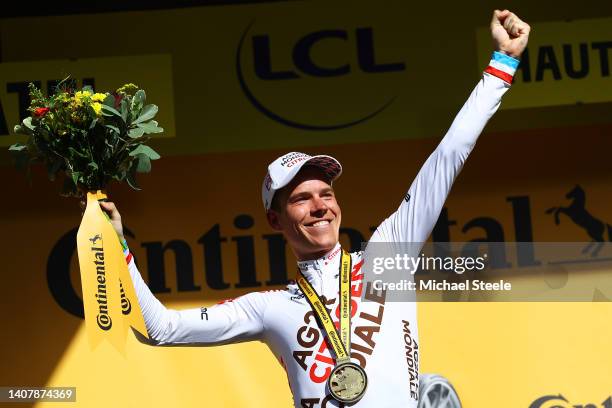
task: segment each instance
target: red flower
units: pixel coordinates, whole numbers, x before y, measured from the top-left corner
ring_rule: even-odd
[[[118,109],[121,103],[122,97],[122,95],[115,93],[113,93],[114,99],[114,108],[117,109]]]
[[[43,116],[49,112],[50,108],[46,107],[38,107],[40,108],[36,108],[33,115],[39,118]]]

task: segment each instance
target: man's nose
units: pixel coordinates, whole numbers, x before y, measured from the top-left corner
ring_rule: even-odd
[[[314,196],[313,201],[312,213],[320,216],[321,215],[326,213],[328,209],[328,207],[325,201],[320,197],[315,197]]]

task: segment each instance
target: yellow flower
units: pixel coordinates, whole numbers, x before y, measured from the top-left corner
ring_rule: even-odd
[[[106,100],[107,95],[103,93],[96,93],[91,97],[92,101],[96,102],[100,102],[104,101],[105,98]]]
[[[101,115],[101,108],[102,106],[100,102],[93,102],[91,105],[96,114],[96,116],[100,117]]]
[[[63,102],[69,102],[70,100],[70,99],[69,95],[65,92],[62,92],[58,94],[56,98],[57,98],[58,101]]]
[[[81,99],[84,97],[90,97],[92,94],[92,92],[88,90],[83,90],[85,91],[79,91],[75,92],[75,98],[77,98]]]
[[[83,91],[79,91],[75,92],[74,96],[74,100],[75,104],[77,107],[82,105],[83,103],[83,99],[85,99],[91,97],[92,93],[92,92],[91,92],[87,90]]]
[[[124,84],[123,86],[118,89],[117,88],[117,93],[122,93],[129,94],[133,93],[139,89],[140,88],[136,85],[132,83],[127,83],[129,84]]]

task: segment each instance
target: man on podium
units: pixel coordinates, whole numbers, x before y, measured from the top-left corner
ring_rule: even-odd
[[[253,340],[263,341],[285,367],[296,407],[341,407],[351,403],[361,407],[447,407],[460,406],[451,386],[433,396],[422,395],[432,382],[445,383],[438,377],[429,377],[429,382],[419,381],[419,350],[416,303],[386,302],[384,293],[363,282],[363,252],[348,253],[339,244],[341,213],[332,185],[342,172],[341,164],[333,157],[292,152],[279,157],[270,164],[262,186],[262,199],[270,226],[283,234],[297,259],[297,278],[283,290],[256,292],[207,308],[204,315],[200,308],[170,311],[155,298],[141,277],[128,249],[125,254],[151,342],[156,345],[214,345]],[[499,107],[502,97],[510,87],[520,56],[527,44],[530,27],[508,10],[495,10],[491,23],[491,33],[496,47],[489,65],[444,137],[417,174],[397,210],[379,225],[369,242],[425,242],[433,228],[453,183],[487,122]],[[120,214],[112,202],[100,202],[124,244]],[[363,192],[364,199],[376,199]],[[315,361],[314,355],[324,356]]]

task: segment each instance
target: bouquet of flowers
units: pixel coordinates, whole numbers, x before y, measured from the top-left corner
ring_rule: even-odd
[[[78,91],[71,87],[72,82],[67,79],[60,82],[52,95],[46,96],[30,82],[29,87],[31,102],[29,109],[31,116],[24,119],[20,125],[15,126],[15,133],[28,135],[27,144],[15,143],[9,149],[16,157],[17,167],[25,167],[33,162],[43,162],[46,166],[49,178],[53,181],[59,173],[66,175],[62,195],[82,197],[86,191],[103,190],[111,180],[126,181],[134,189],[139,189],[135,176],[136,172],[150,172],[151,161],[160,158],[159,154],[145,144],[152,134],[164,132],[154,119],[159,107],[152,104],[145,104],[146,92],[130,82],[113,92],[97,93],[87,86]]]
[[[25,144],[16,143],[8,149],[16,155],[18,167],[39,161],[46,165],[49,178],[53,181],[59,173],[65,175],[63,194],[86,199],[86,205],[77,235],[77,246],[80,266],[84,311],[88,335],[92,348],[105,338],[120,351],[124,349],[127,330],[130,326],[147,337],[147,331],[131,280],[123,250],[128,244],[122,242],[97,201],[107,198],[103,191],[110,180],[125,181],[134,189],[138,189],[135,178],[135,172],[150,172],[151,161],[161,157],[145,143],[152,134],[164,131],[154,119],[158,109],[156,105],[145,103],[146,93],[133,84],[127,84],[113,92],[96,93],[89,86],[77,91],[67,79],[59,83],[52,95],[46,96],[31,83],[29,87],[31,102],[29,110],[32,114],[15,127],[15,132],[30,136]]]

